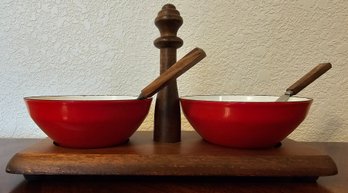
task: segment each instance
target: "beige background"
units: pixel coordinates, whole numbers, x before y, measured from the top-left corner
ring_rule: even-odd
[[[318,63],[331,62],[334,66],[330,71],[298,95],[315,98],[308,117],[298,129],[290,136],[295,139],[310,141],[348,141],[348,99],[347,68],[348,44],[348,1],[309,0],[295,1],[201,1],[197,0],[187,1],[173,1],[184,19],[184,24],[177,35],[184,40],[184,46],[178,50],[179,58],[196,46],[203,48],[207,54],[207,58],[177,80],[181,95],[206,94],[281,95],[286,87]],[[30,119],[26,111],[22,98],[31,95],[103,94],[137,95],[143,86],[157,76],[159,69],[159,50],[153,46],[153,41],[160,35],[153,23],[158,11],[167,1],[86,1],[80,0],[68,1],[58,0],[54,2],[1,0],[0,8],[0,137],[41,137],[45,136]],[[142,128],[152,128],[153,116],[151,111]],[[183,128],[190,129],[189,125],[183,119]]]

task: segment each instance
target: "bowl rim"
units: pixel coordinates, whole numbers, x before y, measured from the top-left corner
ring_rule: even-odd
[[[280,97],[281,96],[269,95],[252,95],[228,94],[221,94],[223,95],[216,94],[208,95],[210,94],[207,95],[186,95],[179,97],[180,101],[189,101],[204,102],[208,102],[227,103],[280,103],[278,104],[285,103],[304,103],[311,102],[314,100],[313,99],[308,97],[292,96],[290,97],[298,100],[292,100],[279,102],[275,101],[276,99]],[[198,99],[195,97],[261,97],[259,98],[264,97],[274,98],[274,101],[263,101],[259,100],[259,101],[235,100],[225,100],[205,99]]]
[[[24,97],[22,98],[26,101],[65,101],[63,102],[70,101],[77,101],[81,102],[86,101],[138,101],[142,100],[146,101],[148,100],[152,100],[152,96],[145,99],[138,99],[138,96],[132,95],[39,95],[37,96],[30,96]]]

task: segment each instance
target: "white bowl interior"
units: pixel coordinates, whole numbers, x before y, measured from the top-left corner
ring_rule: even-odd
[[[187,96],[181,97],[182,99],[193,100],[205,101],[224,102],[274,102],[280,97],[278,96],[252,96],[226,95],[217,96],[215,95],[198,95],[194,96]],[[307,101],[311,100],[310,98],[296,97],[289,97],[291,98],[287,101],[290,102],[303,101]]]
[[[25,97],[25,99],[34,100],[56,100],[81,101],[97,101],[116,100],[135,100],[138,98],[135,96],[111,96],[103,95],[77,95],[73,96],[39,96]]]

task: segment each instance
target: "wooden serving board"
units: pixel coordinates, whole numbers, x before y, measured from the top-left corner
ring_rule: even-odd
[[[293,141],[288,139],[283,141],[281,146],[267,149],[257,150],[245,150],[229,148],[210,144],[201,139],[195,132],[182,132],[182,142],[178,143],[157,143],[152,141],[152,132],[138,131],[131,138],[128,143],[110,148],[92,149],[73,149],[65,148],[54,145],[50,139],[44,139],[38,143],[14,155],[7,165],[7,172],[17,174],[22,174],[26,176],[63,175],[81,175],[146,176],[223,176],[246,177],[307,177],[316,179],[320,176],[327,176],[337,174],[337,169],[335,164],[329,156],[315,149],[308,147],[302,143]]]

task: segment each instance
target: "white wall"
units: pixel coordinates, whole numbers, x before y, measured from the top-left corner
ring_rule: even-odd
[[[348,62],[348,1],[309,0],[293,1],[203,1],[195,0],[189,1],[179,0],[173,1],[184,19],[184,24],[177,35],[184,40],[184,46],[178,50],[179,58],[196,46],[203,48],[209,56],[177,80],[181,95],[196,94],[248,94],[281,95],[286,87],[318,63],[330,61],[334,68],[298,95],[315,98],[307,120],[290,136],[296,140],[319,141],[348,141],[348,86],[347,82]],[[1,0],[0,6],[0,137],[41,137],[45,136],[30,119],[24,105],[22,98],[29,95],[103,94],[122,94],[137,95],[143,86],[157,76],[159,69],[159,50],[153,46],[153,40],[158,37],[159,33],[153,22],[159,10],[167,1],[86,1],[80,0],[69,1],[59,0],[51,2],[18,0]],[[143,126],[151,129],[153,119],[150,113]],[[186,121],[183,121],[183,128],[190,129]]]

